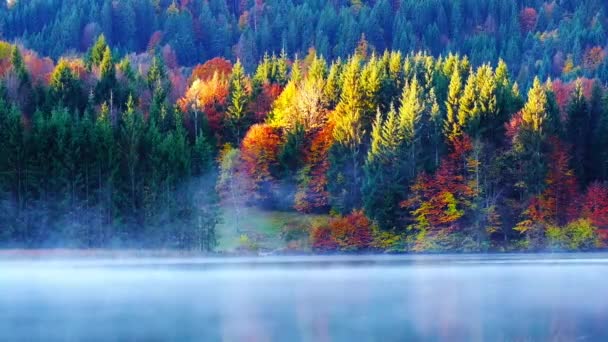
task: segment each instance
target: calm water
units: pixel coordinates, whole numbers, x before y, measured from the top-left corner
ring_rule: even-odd
[[[608,255],[504,255],[497,256],[314,257],[242,259],[170,259],[164,258],[105,260],[88,259],[43,261],[8,260],[0,261],[0,341],[265,341],[402,341],[406,340],[455,341],[528,341],[551,340],[608,341]]]

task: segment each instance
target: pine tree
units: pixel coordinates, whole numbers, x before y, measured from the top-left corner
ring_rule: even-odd
[[[596,180],[603,181],[608,180],[608,93],[604,93],[597,87],[592,98],[592,107],[597,114],[597,117],[595,127],[593,134],[593,140],[591,154],[593,158],[592,166],[594,167],[593,176]]]
[[[480,123],[479,110],[477,103],[477,98],[479,94],[479,89],[477,88],[477,84],[475,74],[471,72],[468,78],[462,94],[459,100],[458,111],[457,118],[458,116],[458,124],[464,132],[468,133],[477,131]]]
[[[335,180],[329,183],[330,200],[333,208],[343,213],[347,213],[358,206],[360,202],[360,192],[362,177],[361,166],[363,155],[362,146],[365,133],[363,124],[364,102],[364,96],[360,82],[361,63],[360,58],[356,55],[349,60],[342,76],[342,91],[340,99],[332,118],[335,124],[333,134],[335,143],[331,147],[329,156],[330,166],[328,177]]]
[[[12,73],[16,78],[16,85],[12,82],[7,82],[12,84],[8,88],[8,96],[13,100],[11,101],[27,114],[31,115],[34,110],[35,100],[33,99],[32,84],[30,76],[23,59],[23,57],[18,47],[16,45],[12,47],[10,59],[12,67]]]
[[[12,47],[11,56],[11,64],[20,82],[20,87],[29,86],[30,79],[29,78],[29,74],[27,70],[24,62],[23,57],[18,47],[16,45]]]
[[[368,217],[377,222],[381,228],[388,229],[397,228],[399,224],[399,203],[405,199],[404,188],[407,178],[403,165],[402,152],[405,146],[405,133],[400,124],[398,115],[392,105],[384,120],[379,110],[372,127],[370,148],[368,152],[364,167],[365,176],[362,187],[362,196],[363,206]]]
[[[140,147],[144,125],[141,114],[136,111],[133,98],[130,96],[126,105],[126,109],[122,116],[122,120],[120,136],[121,150],[121,157],[125,170],[122,174],[126,176],[124,187],[125,191],[125,208],[129,208],[131,215],[137,217],[141,203],[140,197],[142,194],[140,190],[140,184],[142,180],[140,173],[140,166],[141,162]]]
[[[230,131],[230,141],[240,144],[240,142],[248,124],[248,111],[249,95],[246,86],[246,76],[242,65],[238,59],[233,68],[230,80],[228,110],[226,114],[226,124]]]
[[[115,186],[117,180],[118,164],[119,159],[117,147],[111,120],[109,109],[106,103],[103,103],[95,122],[95,169],[96,187],[97,191],[96,196],[96,201],[99,211],[100,225],[103,227],[112,226],[116,214],[114,202]],[[100,243],[106,243],[110,237],[111,232],[104,229],[99,234]]]
[[[458,120],[460,97],[462,84],[460,72],[456,66],[453,70],[450,80],[447,100],[445,104],[446,108],[446,121],[444,127],[445,134],[448,138],[459,135],[462,131],[461,127]]]
[[[588,154],[590,150],[591,138],[592,137],[590,109],[588,105],[587,100],[584,95],[581,82],[577,82],[570,99],[567,109],[567,116],[566,130],[567,140],[571,147],[571,163],[577,177],[583,185],[587,184],[591,177],[590,164],[590,157]]]
[[[88,58],[89,57],[88,61],[91,66],[99,67],[102,62],[103,58],[104,58],[105,50],[109,48],[106,41],[104,34],[101,34],[97,39],[96,43],[91,47]]]
[[[84,103],[85,96],[83,96],[80,81],[70,68],[69,62],[65,59],[61,59],[51,75],[49,86],[49,90],[52,98],[57,105],[66,107],[72,109],[81,110]]]
[[[418,82],[417,78],[414,78],[404,89],[401,100],[401,105],[399,111],[399,123],[404,135],[404,139],[406,146],[405,156],[403,155],[407,162],[407,171],[409,179],[413,179],[418,171],[425,164],[423,159],[429,156],[424,154],[423,139],[427,132],[429,121],[425,114],[425,104],[422,92],[423,91]]]
[[[99,66],[100,70],[100,79],[96,86],[95,91],[96,97],[99,102],[103,102],[111,100],[118,94],[114,94],[116,87],[116,79],[115,66],[112,59],[112,55],[109,47],[105,48],[102,59]]]
[[[23,212],[27,204],[27,153],[24,127],[21,122],[21,116],[16,108],[8,106],[4,100],[0,98],[0,138],[3,142],[0,146],[0,202],[3,208],[3,212],[0,216],[4,226],[0,233],[0,244],[13,241],[19,243],[23,243],[26,241],[28,232],[23,232],[20,228]]]
[[[515,184],[520,194],[520,200],[525,200],[531,196],[541,193],[544,187],[544,180],[546,172],[546,162],[544,154],[546,149],[545,142],[547,135],[548,100],[546,92],[538,78],[535,78],[533,85],[528,94],[528,99],[522,111],[521,116],[522,121],[521,126],[514,140],[513,147],[513,152],[515,153],[517,166],[517,174],[516,178],[520,181]]]

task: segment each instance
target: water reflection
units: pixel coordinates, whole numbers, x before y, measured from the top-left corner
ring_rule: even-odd
[[[404,257],[236,259],[223,260],[189,259],[66,260],[49,262],[13,260],[0,261],[0,340],[78,340],[281,341],[399,341],[407,340],[464,341],[608,340],[608,300],[606,296],[608,261],[603,255],[567,256],[549,256],[453,257]]]

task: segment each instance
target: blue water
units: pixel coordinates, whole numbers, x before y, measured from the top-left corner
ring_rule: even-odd
[[[0,259],[0,341],[398,341],[413,340],[436,341],[575,341],[608,341],[608,256],[600,254],[582,255],[425,256],[333,257],[283,257],[212,259],[164,258],[23,260],[19,259]]]

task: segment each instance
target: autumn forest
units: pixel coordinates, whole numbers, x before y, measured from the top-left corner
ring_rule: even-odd
[[[287,252],[475,252],[596,250],[608,246],[608,30],[608,5],[602,0],[422,0],[173,0],[52,0],[16,1],[0,4],[0,247],[156,248],[254,252],[265,248],[266,240],[281,241],[272,248]],[[279,228],[267,231],[250,228],[254,215],[262,215]],[[234,249],[222,245],[227,234],[236,234]]]

